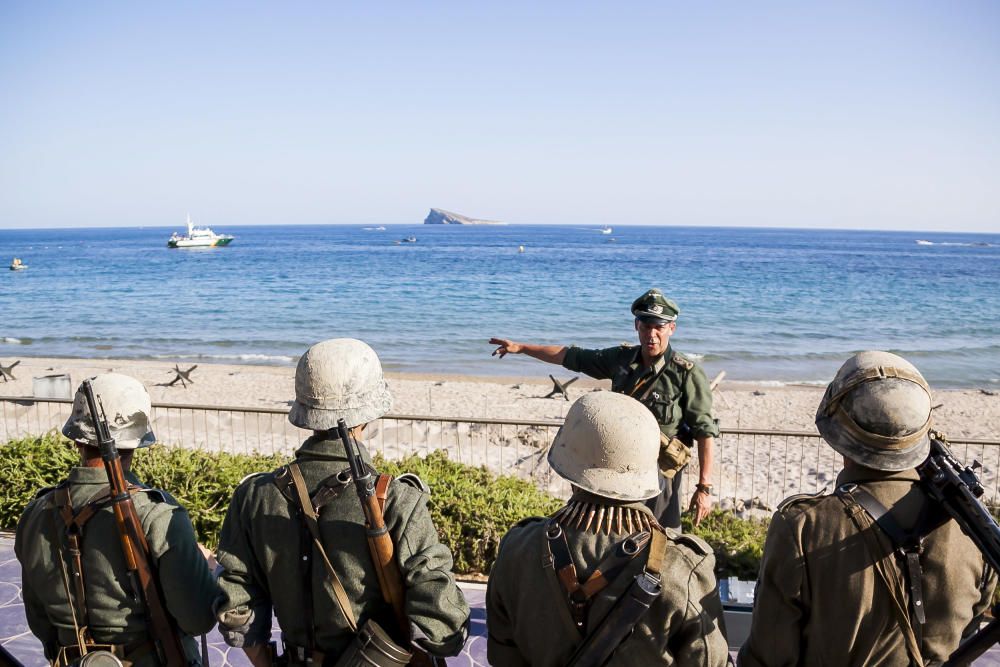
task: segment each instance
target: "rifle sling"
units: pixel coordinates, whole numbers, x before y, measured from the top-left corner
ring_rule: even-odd
[[[903,635],[904,642],[913,664],[924,665],[924,661],[916,631],[911,620],[905,595],[902,572],[897,568],[891,566],[892,561],[885,558],[884,549],[871,527],[878,526],[884,531],[871,512],[860,502],[857,485],[847,484],[838,488],[835,493],[844,504],[851,519],[862,536],[876,572],[888,591],[892,602],[891,606]],[[866,492],[861,491],[882,509],[881,515],[884,520],[886,509]],[[895,541],[889,533],[885,534],[890,537],[895,549]],[[868,524],[862,517],[866,517]]]
[[[329,576],[335,599],[351,631],[356,633],[358,629],[357,622],[352,609],[350,600],[323,547],[320,534],[317,515],[311,499],[309,498],[307,488],[297,463],[293,462],[286,466],[291,476],[298,503],[304,522],[312,537],[313,544],[320,555]]]
[[[85,651],[84,645],[94,645],[94,641],[90,633],[86,601],[85,580],[82,561],[82,540],[84,527],[97,512],[108,505],[111,493],[110,487],[106,487],[94,496],[79,510],[75,510],[72,503],[69,485],[65,483],[54,490],[54,503],[64,524],[68,547],[65,550],[69,556],[70,570],[75,593],[71,593],[67,586],[67,593],[75,619],[83,619],[83,626],[78,629],[77,633],[81,651]],[[144,488],[129,483],[128,488],[129,495],[139,492]]]
[[[593,571],[587,581],[580,583],[565,533],[558,521],[551,519],[546,530],[547,544],[558,579],[568,601],[572,617],[579,630],[585,627],[587,611],[592,597],[608,586],[634,557],[644,549],[649,540],[649,533],[645,531],[634,533],[623,540]]]
[[[566,667],[600,667],[606,663],[614,652],[629,635],[661,593],[660,574],[664,562],[667,542],[665,534],[659,530],[653,530],[646,567],[634,579],[630,586],[578,647]]]
[[[852,491],[854,498],[872,518],[877,526],[887,535],[898,553],[905,559],[914,614],[921,625],[926,622],[922,585],[922,570],[919,557],[922,552],[922,535],[920,530],[907,531],[902,528],[888,509],[863,488],[859,486]]]

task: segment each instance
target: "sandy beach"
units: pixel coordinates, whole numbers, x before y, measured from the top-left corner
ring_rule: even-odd
[[[441,421],[385,419],[372,437],[372,447],[391,457],[445,447],[453,459],[537,479],[555,493],[565,492],[561,481],[552,477],[542,456],[556,429],[448,423],[449,419],[495,419],[515,421],[556,421],[562,419],[571,403],[561,398],[545,398],[552,388],[550,379],[534,377],[480,377],[447,375],[387,374],[387,380],[395,400],[391,415],[427,416]],[[100,372],[116,371],[136,377],[148,387],[154,404],[284,410],[294,395],[294,368],[286,366],[199,364],[191,375],[192,385],[168,384],[175,376],[173,362],[24,357],[14,370],[17,380],[0,383],[0,397],[32,397],[34,378],[57,374],[69,374],[73,388],[84,378]],[[819,439],[725,434],[718,446],[715,477],[722,506],[771,508],[788,493],[816,491],[830,486],[841,464],[836,454]],[[305,434],[287,424],[283,414],[267,415],[170,409],[157,417],[156,429],[162,440],[192,446],[239,451],[257,450],[290,452]],[[722,382],[715,391],[715,413],[723,430],[800,431],[815,433],[814,414],[823,392],[822,386]],[[976,389],[934,391],[934,424],[953,439],[1000,440],[1000,395]],[[982,474],[991,495],[996,495],[1000,447],[956,447],[959,457],[984,461]],[[608,382],[581,377],[569,387],[570,398],[610,387]],[[564,382],[575,375],[553,365],[553,375]],[[45,416],[35,416],[36,430],[44,430]],[[4,414],[10,432],[10,406]],[[19,425],[31,421],[22,415]],[[55,414],[50,427],[58,426]]]
[[[283,408],[294,396],[294,367],[286,366],[199,364],[192,374],[193,384],[166,386],[175,376],[173,363],[164,361],[44,358],[24,357],[14,371],[17,380],[0,383],[0,396],[32,396],[32,378],[56,374],[68,374],[74,387],[83,379],[96,373],[112,371],[131,375],[146,384],[154,403],[164,403],[261,408]],[[520,420],[554,420],[562,418],[571,403],[559,398],[544,398],[553,387],[549,378],[528,377],[391,374],[386,377],[394,397],[393,413],[448,418],[490,418]],[[715,391],[715,413],[723,429],[799,430],[814,431],[814,413],[823,393],[823,387],[769,383],[723,382]],[[934,418],[936,426],[953,438],[1000,439],[1000,392],[989,393],[976,389],[934,391]],[[570,398],[577,398],[587,392],[611,387],[609,382],[582,377],[569,387]],[[553,375],[564,382],[576,375],[560,367],[550,366]],[[179,364],[185,371],[191,364]]]

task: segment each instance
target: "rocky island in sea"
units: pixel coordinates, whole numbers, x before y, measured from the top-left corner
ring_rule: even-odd
[[[435,224],[478,225],[504,225],[508,223],[497,221],[471,218],[463,215],[435,208],[431,208],[429,214],[425,219],[424,224]]]

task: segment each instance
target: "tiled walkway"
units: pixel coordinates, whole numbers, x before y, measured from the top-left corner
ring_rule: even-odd
[[[0,643],[27,667],[48,667],[43,655],[41,645],[29,631],[25,620],[20,591],[20,567],[13,553],[13,538],[8,534],[1,534],[0,539]],[[485,586],[476,584],[461,584],[463,591],[472,609],[472,617],[469,640],[460,655],[447,661],[449,666],[464,667],[486,667]],[[232,649],[225,644],[216,629],[208,635],[210,667],[249,667],[250,663],[240,649]]]

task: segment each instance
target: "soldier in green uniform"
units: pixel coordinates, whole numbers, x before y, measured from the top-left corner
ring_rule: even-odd
[[[315,344],[300,358],[295,375],[295,400],[288,416],[292,425],[312,431],[293,458],[316,514],[323,553],[313,544],[294,498],[298,491],[289,492],[287,468],[251,476],[237,487],[222,529],[218,558],[225,570],[219,580],[224,593],[217,606],[220,627],[230,644],[243,647],[256,666],[271,664],[267,649],[273,611],[281,627],[285,654],[293,665],[332,665],[351,648],[357,633],[371,619],[387,631],[395,627],[391,607],[385,602],[366,539],[365,519],[351,479],[344,446],[336,434],[337,419],[343,418],[356,437],[390,409],[392,400],[377,355],[367,344],[355,339],[332,339]],[[470,610],[451,572],[453,561],[449,549],[440,543],[427,507],[428,491],[416,477],[393,479],[383,493],[385,523],[395,546],[395,556],[405,587],[405,611],[422,636],[416,641],[434,656],[456,656],[464,646]],[[370,465],[370,455],[359,442],[362,457]],[[333,583],[325,560],[341,583]]]
[[[650,500],[650,507],[663,525],[680,530],[680,491],[683,469],[690,458],[689,448],[696,441],[699,460],[699,481],[689,504],[696,525],[711,511],[711,480],[714,457],[714,440],[720,433],[712,414],[712,393],[709,382],[700,366],[671,348],[669,341],[675,331],[679,307],[656,289],[651,289],[634,301],[631,308],[639,341],[639,346],[624,345],[603,349],[585,349],[574,346],[527,344],[500,338],[490,338],[490,343],[498,346],[493,355],[523,354],[601,379],[612,379],[612,391],[632,396],[648,407],[659,424],[663,439],[660,460],[661,473],[669,480],[662,493]]]
[[[72,415],[63,427],[63,434],[75,442],[81,456],[80,465],[71,469],[68,479],[56,487],[44,489],[28,504],[17,526],[14,551],[21,565],[24,606],[29,628],[43,644],[45,655],[53,664],[66,666],[97,647],[111,652],[134,667],[151,667],[163,664],[150,637],[145,608],[130,580],[113,511],[108,502],[109,483],[96,442],[95,429],[81,389],[76,392]],[[149,423],[150,397],[140,382],[123,374],[107,373],[92,378],[92,386],[108,417],[111,436],[116,440],[127,481],[134,486],[133,501],[147,539],[167,612],[185,635],[182,642],[190,665],[200,665],[197,643],[190,637],[208,632],[215,624],[211,603],[219,592],[206,560],[207,552],[198,545],[187,511],[164,491],[144,487],[128,472],[134,451],[156,441]],[[70,534],[76,534],[82,546],[79,561],[74,557]],[[65,517],[75,522],[68,526]]]
[[[587,394],[573,404],[547,455],[553,470],[573,484],[574,492],[567,504],[550,517],[524,519],[504,536],[489,580],[487,596],[488,660],[495,667],[559,667],[569,664],[579,648],[595,663],[618,667],[662,665],[721,666],[729,661],[712,551],[701,539],[661,527],[643,500],[658,494],[664,482],[657,472],[659,428],[647,409],[632,398],[607,391]],[[616,618],[611,609],[634,593],[637,577],[653,577],[660,586],[639,618]],[[613,639],[582,648],[587,638],[608,632]],[[614,650],[606,664],[602,656]]]
[[[977,630],[979,618],[989,606],[996,580],[973,542],[924,494],[915,468],[928,456],[931,400],[929,387],[919,371],[902,357],[884,352],[861,352],[845,362],[827,389],[816,415],[817,428],[825,441],[845,458],[835,494],[792,496],[780,505],[769,526],[756,592],[751,632],[739,655],[741,666],[822,665],[870,665],[899,666],[941,664],[958,646],[963,636]]]

